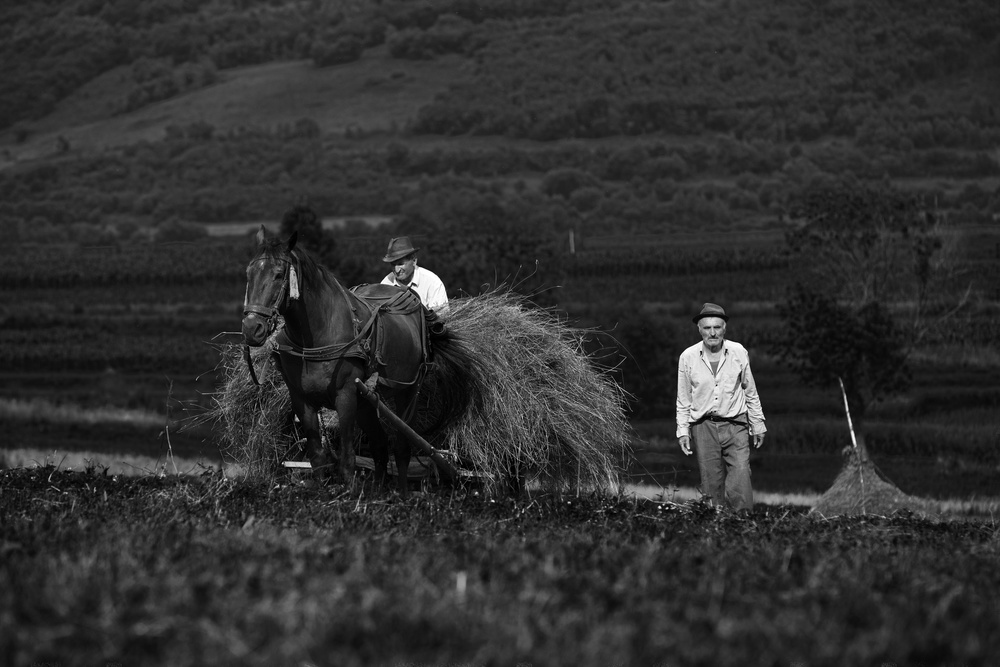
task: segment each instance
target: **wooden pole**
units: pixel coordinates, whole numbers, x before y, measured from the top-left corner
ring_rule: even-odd
[[[357,378],[355,382],[360,394],[374,406],[378,412],[379,416],[385,416],[389,422],[428,455],[434,462],[446,475],[450,480],[457,481],[460,475],[453,465],[449,462],[431,445],[399,417],[387,408],[383,408],[378,394],[368,387],[361,379]],[[398,471],[398,474],[406,474],[406,471]]]
[[[852,443],[858,463],[859,476],[861,487],[861,506],[862,514],[866,514],[865,507],[865,488],[863,470],[863,463],[861,453],[858,449],[857,441],[850,413],[848,401],[845,388],[842,380],[838,375],[838,380],[842,394],[845,407],[846,416],[851,436]]]

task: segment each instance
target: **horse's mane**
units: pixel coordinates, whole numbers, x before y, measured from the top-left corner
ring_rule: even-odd
[[[330,269],[316,261],[308,251],[297,244],[289,254],[286,250],[287,242],[277,237],[271,237],[264,240],[262,247],[258,251],[257,257],[265,257],[269,259],[289,259],[289,255],[293,259],[305,287],[314,288],[323,283],[334,289],[341,284]]]
[[[329,268],[315,260],[311,254],[304,249],[297,246],[293,249],[291,254],[296,259],[296,263],[305,287],[315,288],[320,283],[324,283],[332,288],[336,288],[340,283]]]

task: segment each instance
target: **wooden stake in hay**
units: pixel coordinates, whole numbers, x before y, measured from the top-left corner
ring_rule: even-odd
[[[931,517],[937,513],[936,504],[929,500],[907,495],[885,477],[869,458],[863,448],[849,450],[844,467],[831,486],[819,499],[810,512],[826,517],[867,514],[888,515],[898,511],[904,510]]]
[[[483,295],[452,300],[446,323],[469,362],[464,386],[471,396],[466,411],[444,424],[437,417],[435,406],[443,402],[440,395],[454,388],[438,368],[432,368],[421,392],[421,409],[414,426],[436,448],[447,450],[460,467],[481,478],[490,493],[504,492],[512,476],[558,490],[618,492],[631,456],[629,426],[624,414],[625,392],[583,352],[583,332],[567,326],[548,311],[528,307],[524,298],[511,292],[497,291]],[[249,477],[272,481],[286,452],[296,443],[290,402],[279,372],[271,361],[269,345],[252,353],[261,387],[252,384],[238,345],[223,350],[223,385],[210,416],[220,427],[223,450],[246,468]]]
[[[877,469],[868,456],[866,447],[856,437],[847,396],[843,381],[838,377],[852,443],[845,466],[830,488],[810,511],[825,516],[860,514],[889,514],[903,509],[925,514],[933,514],[933,504],[904,494]]]

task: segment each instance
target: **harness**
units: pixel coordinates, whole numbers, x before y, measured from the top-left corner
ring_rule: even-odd
[[[353,314],[355,336],[349,341],[321,347],[306,347],[293,342],[283,327],[276,335],[274,352],[294,356],[310,362],[322,362],[353,358],[364,362],[368,376],[386,367],[384,351],[388,343],[382,318],[388,316],[411,317],[425,310],[419,296],[407,289],[386,296],[361,295],[356,292],[366,285],[357,286],[349,292],[338,282],[334,281]],[[244,314],[255,313],[271,321],[279,312],[279,307],[287,300],[299,298],[298,282],[294,263],[284,258],[275,258],[290,264],[284,286],[272,306],[247,304],[245,297]],[[386,378],[382,372],[377,374],[377,383],[391,389],[419,386],[426,375],[429,363],[428,327],[426,317],[422,313],[418,316],[419,328],[419,340],[422,361],[413,380],[405,381]],[[249,346],[244,351],[253,382],[259,385],[250,357]],[[359,305],[366,310],[364,321],[358,316]]]
[[[378,384],[394,389],[402,388],[420,384],[426,375],[430,361],[426,310],[417,294],[409,289],[403,289],[398,292],[383,296],[357,294],[357,291],[367,286],[361,285],[352,288],[350,294],[371,310],[374,321],[373,330],[368,338],[367,372],[370,374],[386,367],[385,352],[389,344],[385,331],[383,321],[385,317],[416,317],[419,324],[418,334],[421,354],[421,361],[414,379],[409,382],[387,378],[380,372],[377,379]]]

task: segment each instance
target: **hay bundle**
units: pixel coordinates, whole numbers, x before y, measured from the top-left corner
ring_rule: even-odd
[[[844,467],[831,486],[819,499],[810,512],[827,517],[862,514],[889,515],[898,511],[904,510],[927,516],[934,515],[936,511],[936,504],[930,501],[905,494],[877,468],[867,455],[866,451],[862,449],[848,449]]]
[[[446,322],[449,329],[459,339],[463,357],[467,357],[471,388],[468,408],[444,425],[435,418],[449,379],[432,370],[421,392],[421,412],[414,427],[437,448],[448,450],[459,466],[482,479],[490,492],[502,492],[512,476],[538,481],[548,488],[617,492],[631,455],[629,429],[624,413],[625,396],[619,385],[592,363],[583,350],[583,332],[567,326],[547,311],[527,307],[522,297],[510,292],[495,291],[484,295],[453,300]],[[269,344],[252,353],[261,386],[252,385],[239,345],[224,349],[221,369],[224,381],[208,418],[219,425],[222,448],[255,479],[272,480],[288,450],[297,442],[288,395],[279,373],[269,359]],[[324,410],[327,425],[334,421]]]
[[[476,395],[469,409],[442,432],[440,440],[476,473],[496,483],[498,476],[515,473],[553,487],[617,492],[631,453],[628,423],[624,415],[624,393],[608,375],[599,371],[583,351],[583,332],[567,327],[547,311],[525,307],[523,298],[509,292],[495,292],[452,301],[447,327],[458,336],[476,361],[471,368]]]
[[[227,457],[241,466],[250,480],[272,482],[285,457],[297,440],[293,423],[293,414],[288,392],[280,373],[270,358],[273,348],[270,341],[263,346],[251,350],[251,357],[260,386],[254,385],[244,358],[242,346],[233,344],[221,348],[220,374],[224,381],[214,397],[214,406],[199,421],[214,422],[220,438],[220,448]]]

